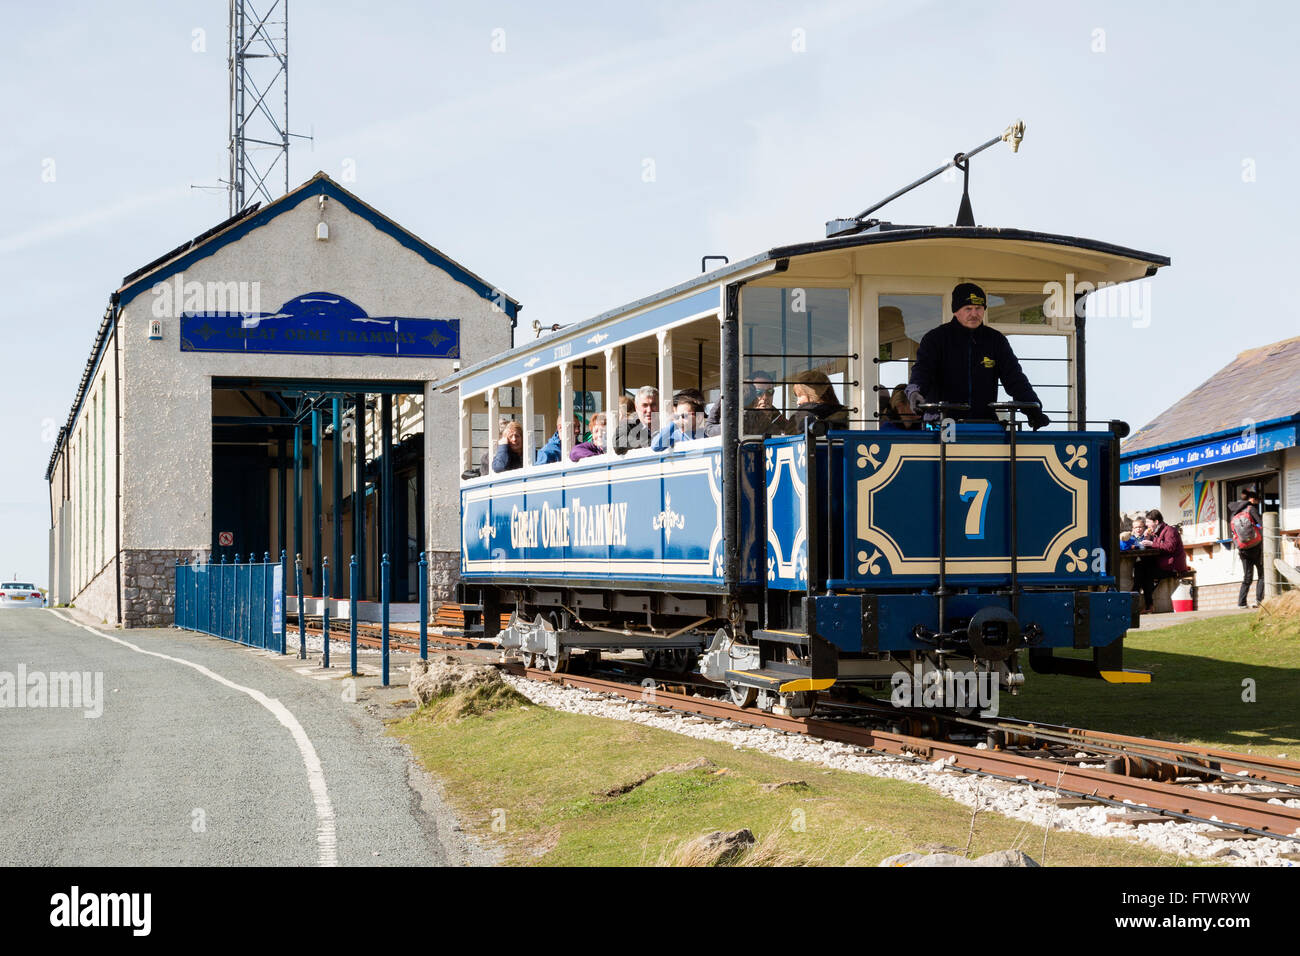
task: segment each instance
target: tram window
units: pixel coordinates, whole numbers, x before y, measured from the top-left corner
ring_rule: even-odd
[[[878,307],[879,337],[879,386],[890,390],[909,381],[912,364],[916,359],[920,342],[926,333],[942,324],[945,320],[943,297],[936,295],[906,294],[880,294]]]
[[[467,400],[470,422],[470,438],[469,461],[463,464],[463,468],[476,467],[480,468],[486,454],[489,444],[494,443],[499,434],[499,424],[495,427],[490,427],[488,412],[487,399],[485,395],[478,395]]]
[[[803,370],[818,369],[827,375],[839,400],[847,405],[849,373],[849,294],[847,289],[824,289],[799,287],[773,288],[751,286],[744,289],[742,301],[742,394],[754,400],[753,381],[771,375],[775,391],[772,397],[772,408],[784,414],[797,406],[791,387],[794,376]],[[852,419],[862,418],[857,409],[850,411]]]
[[[1070,365],[1068,357],[1068,342],[1065,336],[1053,334],[1015,334],[1006,329],[1008,341],[1024,372],[1042,403],[1043,410],[1057,426],[1064,424],[1071,415],[1071,402]],[[1011,401],[1010,397],[1000,385],[998,401]]]
[[[650,337],[625,344],[619,347],[619,360],[620,386],[622,394],[633,395],[644,386],[658,387],[659,370],[658,345],[655,336]]]
[[[672,330],[673,379],[672,384],[674,392],[687,388],[696,388],[705,396],[706,402],[715,402],[720,394],[720,328],[717,316],[708,316]]]
[[[985,319],[986,323],[997,326],[1051,326],[1051,320],[1044,311],[1046,300],[1041,293],[998,294],[990,292],[988,306]]]
[[[538,372],[530,377],[533,398],[532,447],[535,454],[540,451],[555,431],[559,419],[561,373],[559,367]]]
[[[603,354],[594,354],[574,362],[571,367],[573,383],[573,419],[577,424],[574,442],[579,443],[590,438],[590,419],[598,412],[605,410],[605,362]]]
[[[496,407],[496,420],[493,424],[490,408],[486,418],[489,426],[486,453],[486,463],[490,463],[496,452],[499,440],[507,422],[523,422],[523,410],[524,394],[521,382],[495,388]],[[479,464],[484,464],[484,459],[480,458]],[[488,473],[489,468],[483,472]]]

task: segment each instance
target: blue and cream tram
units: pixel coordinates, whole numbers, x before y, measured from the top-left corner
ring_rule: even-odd
[[[652,662],[684,668],[698,657],[702,674],[727,685],[735,701],[800,714],[831,685],[879,681],[902,669],[992,670],[1004,689],[1019,686],[1023,655],[1038,670],[1123,680],[1122,637],[1136,622],[1135,595],[1117,591],[1111,554],[1118,541],[1118,442],[1124,423],[1087,429],[1082,292],[1152,276],[1168,259],[1102,242],[1015,229],[904,226],[872,221],[832,238],[775,248],[516,347],[443,382],[460,400],[462,599],[482,606],[486,632],[512,651],[559,669],[572,654],[640,648]],[[948,320],[948,295],[962,281],[975,281],[989,293],[986,322],[1007,334],[1055,425],[1035,434],[1002,424],[952,424],[931,431],[886,426],[882,397],[905,381],[923,333]],[[655,386],[661,422],[669,422],[674,392],[690,386],[717,404],[718,435],[680,442],[662,453],[646,448],[570,460],[569,452],[598,410],[614,431],[620,399]],[[793,407],[790,380],[809,368],[825,373],[850,416],[846,428],[815,424],[791,435],[746,433],[753,381],[771,380],[778,409]],[[498,473],[487,470],[503,419],[523,424],[523,467]],[[537,449],[559,431],[563,448],[559,463],[533,464]],[[1052,656],[1057,649],[1092,649],[1092,660]],[[511,612],[509,627],[497,633],[501,613]]]

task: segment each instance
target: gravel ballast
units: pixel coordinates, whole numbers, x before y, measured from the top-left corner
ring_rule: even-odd
[[[793,761],[802,761],[833,769],[922,784],[965,806],[984,812],[995,812],[1037,827],[1139,841],[1180,857],[1204,858],[1235,866],[1293,866],[1297,864],[1277,854],[1300,852],[1300,843],[1263,837],[1253,840],[1213,840],[1202,834],[1215,826],[1196,823],[1160,823],[1135,826],[1106,819],[1121,810],[1110,805],[1064,809],[1054,805],[1055,795],[1050,791],[956,771],[944,761],[928,763],[870,754],[848,745],[724,721],[714,721],[664,710],[647,703],[505,674],[505,680],[534,703],[570,713],[634,722],[698,739],[730,744],[736,749],[751,749]],[[1265,789],[1244,784],[1237,792]],[[1300,800],[1289,800],[1285,804],[1300,807]]]

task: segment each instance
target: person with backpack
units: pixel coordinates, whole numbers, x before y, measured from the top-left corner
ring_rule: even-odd
[[[1159,555],[1155,560],[1148,559],[1137,562],[1134,572],[1135,586],[1143,593],[1145,613],[1152,613],[1155,586],[1159,580],[1168,577],[1175,577],[1187,571],[1189,567],[1179,529],[1164,523],[1161,512],[1153,509],[1146,513],[1148,537],[1143,542],[1143,554]]]
[[[1258,494],[1254,488],[1242,489],[1240,500],[1228,504],[1230,530],[1244,570],[1244,577],[1239,594],[1238,607],[1246,608],[1252,577],[1257,576],[1255,604],[1261,603],[1264,595],[1263,548],[1262,522],[1259,510]]]

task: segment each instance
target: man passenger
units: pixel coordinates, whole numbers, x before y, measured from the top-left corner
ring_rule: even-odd
[[[704,400],[702,395],[697,389],[689,388],[680,391],[674,395],[674,419],[654,437],[650,447],[656,451],[667,451],[677,442],[706,437],[705,431]]]
[[[636,417],[620,423],[614,437],[614,449],[620,455],[630,449],[650,447],[654,435],[657,416],[658,390],[652,386],[644,386],[635,393],[635,405]]]

